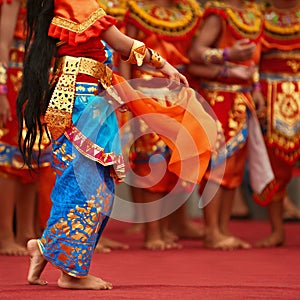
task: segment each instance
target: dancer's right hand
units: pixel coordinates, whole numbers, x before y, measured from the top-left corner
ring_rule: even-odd
[[[249,39],[241,39],[243,40],[238,40],[232,47],[228,49],[228,55],[231,61],[244,61],[249,60],[252,56],[254,52],[256,45],[253,41],[252,43]]]
[[[163,67],[158,70],[160,71],[167,76],[170,80],[174,81],[179,84],[182,83],[187,87],[189,87],[189,84],[185,76],[182,74],[175,68],[170,64],[166,61]]]

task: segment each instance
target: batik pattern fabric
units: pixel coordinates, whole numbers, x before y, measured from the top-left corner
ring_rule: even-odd
[[[114,195],[114,185],[111,165],[117,160],[116,156],[122,157],[118,133],[118,126],[113,107],[102,96],[98,95],[99,89],[98,85],[93,83],[76,83],[76,94],[72,117],[73,126],[63,135],[57,139],[52,141],[53,149],[53,167],[56,173],[56,180],[51,196],[53,204],[50,217],[39,243],[42,252],[46,259],[71,276],[83,277],[87,275],[93,251],[108,220],[112,207]]]

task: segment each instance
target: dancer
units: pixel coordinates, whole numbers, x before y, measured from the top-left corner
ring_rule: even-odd
[[[53,166],[56,173],[56,180],[51,196],[53,204],[49,220],[41,238],[37,240],[33,239],[28,242],[28,250],[31,260],[27,281],[32,284],[46,285],[46,281],[40,277],[47,261],[60,269],[61,273],[58,283],[58,287],[73,289],[112,289],[112,284],[88,273],[95,246],[108,220],[112,207],[114,192],[113,179],[120,181],[124,176],[124,167],[118,135],[118,126],[112,103],[123,103],[136,114],[144,114],[146,110],[168,113],[180,122],[183,114],[190,125],[192,117],[186,110],[179,107],[170,110],[134,91],[126,81],[112,72],[107,65],[111,61],[101,39],[105,41],[126,60],[139,65],[146,63],[158,68],[176,84],[188,85],[186,78],[155,52],[140,42],[124,35],[114,25],[116,20],[105,13],[96,0],[77,0],[72,2],[65,0],[27,0],[27,17],[28,29],[23,81],[17,103],[19,126],[25,121],[27,132],[23,141],[19,135],[19,142],[27,166],[32,166],[32,151],[33,141],[40,137],[39,132],[46,122],[52,137]],[[195,181],[200,180],[210,157],[210,141],[204,132],[198,138],[201,125],[193,124],[198,135],[193,137],[196,145],[201,144],[197,151],[184,159],[198,159],[204,168],[193,174]],[[49,73],[53,56],[56,57],[53,79],[49,87]],[[181,160],[175,151],[173,169],[178,171]],[[191,89],[182,89],[190,103]],[[183,178],[191,176],[191,170],[181,171]],[[199,105],[195,100],[194,105],[200,109]],[[170,140],[170,147],[176,147]]]
[[[195,0],[180,2],[169,0],[163,1],[128,1],[128,10],[124,19],[127,35],[141,40],[149,47],[159,52],[177,69],[184,72],[189,61],[187,55],[191,39],[199,25],[202,10]],[[160,182],[156,182],[157,176],[153,176],[152,181],[149,177],[149,162],[152,156],[159,155],[164,159],[154,161],[152,167],[159,171],[165,162],[169,160],[169,149],[157,135],[152,133],[144,134],[148,129],[143,122],[135,126],[135,132],[139,137],[134,143],[130,157],[133,168],[133,172],[143,178],[148,177],[148,187],[142,189],[140,179],[132,179],[131,193],[134,203],[149,203],[161,199],[173,190],[179,178],[170,172],[166,172]],[[160,221],[158,216],[155,220],[140,225],[144,230],[144,248],[151,250],[160,250],[178,248],[182,247],[174,241],[178,238],[172,232],[172,228],[181,237],[199,238],[203,236],[201,228],[189,220],[186,211],[186,205],[182,205],[176,212],[174,217],[169,216]],[[151,84],[151,78],[165,76],[158,70],[154,71],[146,66],[139,67],[130,65],[122,62],[120,66],[121,73],[126,79],[145,78],[145,84],[140,84],[138,88],[145,93],[154,95],[154,90]],[[183,197],[185,189],[192,188],[188,183],[181,181],[181,188],[174,193],[174,198]],[[137,211],[138,217],[147,215],[148,208]],[[159,86],[155,93],[159,99],[159,93],[167,86]],[[173,101],[164,96],[158,101]],[[139,225],[134,225],[135,229]]]
[[[264,13],[266,26],[265,27],[263,39],[263,50],[261,59],[260,72],[262,90],[266,103],[266,109],[264,114],[260,115],[269,156],[275,176],[276,182],[279,188],[272,198],[270,203],[257,199],[260,204],[267,205],[272,229],[271,235],[262,241],[258,242],[258,246],[266,247],[279,246],[284,244],[285,238],[283,220],[283,203],[284,199],[287,195],[287,186],[292,176],[293,169],[300,155],[300,132],[299,128],[300,112],[299,81],[300,83],[299,71],[300,57],[299,59],[300,39],[300,32],[299,28],[300,22],[298,16],[300,12],[300,1],[296,0],[290,1],[272,0],[265,7]]]
[[[211,166],[214,173],[207,173],[208,184],[220,186],[212,199],[204,199],[204,216],[206,232],[204,244],[206,248],[229,250],[239,248],[250,248],[250,244],[232,235],[228,227],[230,218],[235,190],[242,182],[247,151],[248,115],[255,115],[255,107],[259,114],[263,109],[263,99],[258,90],[258,66],[261,48],[261,38],[263,26],[262,17],[256,5],[247,1],[233,0],[208,2],[205,8],[202,25],[199,33],[195,39],[189,53],[191,61],[188,72],[199,78],[196,87],[201,95],[208,101],[221,124],[225,140],[225,145],[219,140],[219,155],[212,158]],[[226,167],[221,163],[226,159]]]

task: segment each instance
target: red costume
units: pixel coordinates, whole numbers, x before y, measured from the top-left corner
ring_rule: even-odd
[[[194,34],[199,25],[202,10],[196,1],[192,0],[185,0],[168,7],[163,7],[148,1],[128,1],[128,10],[123,21],[127,24],[131,24],[138,29],[137,39],[145,43],[146,46],[158,52],[172,65],[178,69],[181,73],[185,73],[186,65],[190,62],[186,55]],[[164,168],[165,160],[169,160],[170,156],[170,150],[158,135],[154,133],[148,134],[144,133],[149,129],[143,122],[139,122],[139,124],[135,124],[135,134],[141,136],[134,142],[134,149],[131,154],[134,172],[141,176],[143,183],[148,174],[152,172],[153,178],[148,175],[147,189],[156,192],[164,192],[172,190],[178,179],[175,174],[167,171],[159,182],[156,182],[156,178],[160,178],[159,174]],[[138,89],[144,93],[153,96],[157,95],[157,100],[165,105],[170,105],[172,95],[160,96],[159,93],[164,94],[163,90],[167,91],[165,86],[157,87],[161,82],[150,83],[153,77],[165,77],[161,72],[146,65],[140,67],[132,66],[132,78],[143,78],[144,80],[139,83]],[[154,154],[159,154],[162,158],[155,161],[155,166],[150,171],[149,160]],[[186,183],[181,183],[186,187]]]
[[[291,178],[293,167],[300,156],[300,88],[299,84],[300,80],[299,72],[300,68],[300,22],[299,18],[300,10],[300,5],[292,9],[279,9],[269,4],[264,7],[265,27],[263,39],[263,50],[260,69],[261,75],[262,91],[265,97],[267,110],[266,115],[267,123],[264,129],[266,144],[267,145],[270,159],[277,182],[280,188],[274,197],[275,201],[283,198],[286,193],[286,187]]]

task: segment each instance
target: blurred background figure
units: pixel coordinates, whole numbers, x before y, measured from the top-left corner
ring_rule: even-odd
[[[186,66],[189,62],[187,54],[192,38],[199,24],[202,11],[198,3],[194,0],[180,1],[166,0],[160,1],[128,1],[128,10],[125,16],[126,34],[142,41],[149,47],[160,53],[169,62],[181,72],[185,74]],[[160,182],[156,182],[157,176],[153,175],[147,182],[146,177],[150,172],[159,173],[166,168],[162,167],[170,156],[170,151],[163,141],[154,133],[147,133],[147,126],[141,121],[132,128],[134,136],[140,136],[135,141],[131,151],[130,159],[134,173],[141,177],[142,183],[147,183],[148,187],[144,189],[138,179],[132,179],[131,193],[134,203],[149,203],[161,199],[170,192],[174,192],[174,204],[192,187],[186,182],[180,181],[178,177],[167,170]],[[162,220],[155,220],[141,224],[132,225],[131,232],[143,230],[145,236],[143,245],[146,249],[155,250],[173,249],[182,247],[175,241],[179,238],[203,238],[203,231],[199,224],[193,222],[188,218],[185,203],[172,215]],[[153,96],[155,92],[151,83],[153,77],[165,77],[162,73],[147,66],[137,67],[124,62],[120,62],[120,73],[127,79],[144,78],[143,85],[136,87],[144,93]],[[161,82],[162,86],[157,86],[158,82],[156,80],[157,94],[157,101],[163,101],[167,105],[172,103],[172,95],[161,100],[159,93],[168,87]],[[144,215],[146,219],[149,212],[142,209],[136,212],[136,219],[143,220]],[[151,171],[149,167],[150,157],[160,155],[161,159],[154,162]],[[181,187],[175,193],[173,189],[178,181]],[[163,208],[157,210],[158,217]]]
[[[24,52],[24,24],[26,2],[17,0],[7,1],[0,1],[1,16],[0,23],[0,59],[0,204],[1,208],[0,213],[0,254],[5,255],[26,255],[25,245],[28,240],[39,235],[41,228],[45,225],[45,221],[48,217],[51,205],[49,196],[52,186],[54,176],[50,168],[50,157],[46,148],[49,143],[49,140],[46,135],[42,143],[41,163],[39,171],[36,164],[35,166],[36,170],[30,171],[25,167],[17,145],[18,124],[15,109],[15,104],[18,92],[21,84]],[[41,179],[47,177],[46,181]]]
[[[300,22],[299,18],[300,10],[300,1],[296,0],[287,1],[279,0],[274,0],[264,4],[263,10],[265,19],[265,27],[263,39],[263,50],[261,59],[260,72],[262,91],[265,99],[266,109],[260,116],[261,121],[269,156],[276,179],[276,183],[279,188],[272,198],[268,209],[272,227],[272,234],[262,241],[257,244],[264,247],[283,245],[285,240],[283,224],[283,202],[287,211],[295,211],[295,216],[299,215],[299,211],[287,197],[287,186],[291,179],[294,167],[300,155],[300,78],[299,74],[300,66],[300,58],[299,54],[300,46]]]
[[[204,10],[203,21],[198,34],[193,43],[189,53],[191,61],[188,70],[194,77],[192,81],[194,88],[207,100],[221,125],[220,131],[224,134],[225,141],[220,140],[217,146],[218,154],[211,161],[212,172],[207,174],[208,183],[218,189],[212,199],[204,199],[204,205],[203,209],[205,225],[205,248],[229,250],[239,248],[250,248],[250,244],[232,235],[229,229],[229,222],[232,209],[232,205],[236,189],[242,182],[247,155],[247,150],[250,138],[259,133],[258,124],[254,134],[249,133],[248,120],[256,118],[256,112],[261,113],[264,104],[262,95],[259,90],[259,78],[258,67],[260,58],[263,23],[262,16],[256,4],[249,1],[229,0],[231,1],[215,1],[207,2]],[[266,153],[261,135],[262,150]],[[202,195],[202,186],[199,191]],[[265,166],[271,171],[271,167]]]

